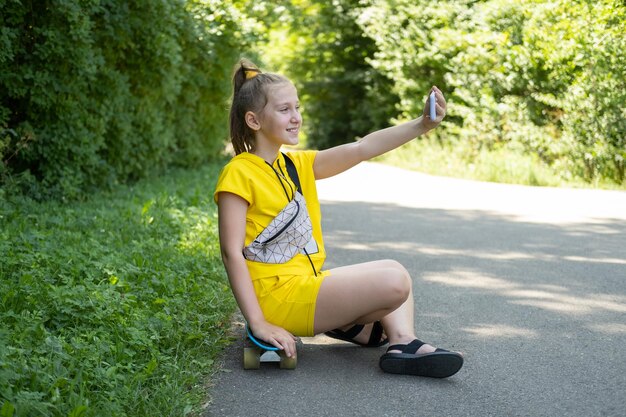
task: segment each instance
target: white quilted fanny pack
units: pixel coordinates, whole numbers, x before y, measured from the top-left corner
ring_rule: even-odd
[[[243,251],[244,257],[248,260],[272,264],[282,264],[292,259],[296,254],[301,253],[312,238],[312,226],[304,197],[296,191],[293,198],[278,214],[270,223]]]

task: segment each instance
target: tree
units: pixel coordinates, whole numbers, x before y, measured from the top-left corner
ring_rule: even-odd
[[[259,45],[259,59],[267,63],[271,70],[285,74],[297,84],[303,105],[304,125],[308,146],[322,148],[349,142],[374,130],[387,126],[396,111],[395,106],[397,98],[391,91],[393,82],[371,66],[369,60],[373,58],[377,50],[375,42],[364,34],[356,20],[365,6],[362,0],[335,0],[331,2],[319,0],[293,0],[284,6],[276,7],[267,3],[261,4],[250,2],[248,6],[255,12],[267,31],[267,35]]]
[[[239,53],[238,48],[247,42],[245,30],[238,25],[242,20],[234,7],[217,0],[201,1],[167,0],[133,3],[122,1],[55,0],[36,6],[29,2],[3,2],[0,6],[0,94],[0,185],[16,184],[33,196],[75,198],[90,190],[147,176],[173,165],[194,166],[219,153],[226,138],[226,102],[230,88],[230,70]]]

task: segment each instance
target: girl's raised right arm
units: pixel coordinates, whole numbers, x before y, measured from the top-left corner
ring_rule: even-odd
[[[337,146],[320,151],[315,158],[314,169],[316,179],[327,178],[338,174],[362,162],[383,154],[402,145],[415,138],[424,134],[438,126],[446,115],[446,100],[441,91],[436,87],[432,87],[429,93],[434,92],[436,97],[436,116],[434,120],[429,117],[430,111],[429,99],[427,98],[420,116],[405,123],[376,131],[369,134],[357,141]]]

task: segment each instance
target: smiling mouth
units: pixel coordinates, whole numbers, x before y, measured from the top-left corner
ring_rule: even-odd
[[[297,133],[299,129],[300,128],[289,128],[291,129],[287,129],[288,132],[293,133]]]

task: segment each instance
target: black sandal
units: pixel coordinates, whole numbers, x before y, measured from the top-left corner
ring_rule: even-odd
[[[416,354],[417,351],[424,343],[416,339],[407,345],[398,344],[390,346],[387,351],[380,359],[379,364],[383,371],[396,374],[403,374],[439,378],[445,378],[453,375],[460,370],[463,364],[463,356],[456,352],[452,352],[442,349],[436,349],[435,352],[423,354]],[[390,350],[399,350],[403,353],[389,353]]]
[[[345,331],[338,329],[326,332],[325,333],[328,337],[353,343],[363,347],[379,347],[389,343],[387,338],[382,339],[383,333],[383,327],[380,321],[375,321],[373,325],[369,339],[367,343],[362,343],[355,340],[354,338],[364,329],[365,325],[358,324]]]

